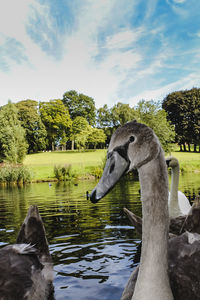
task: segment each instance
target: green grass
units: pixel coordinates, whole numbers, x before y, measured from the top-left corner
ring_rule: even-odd
[[[180,168],[181,171],[190,172],[200,172],[200,153],[188,152],[183,152],[175,151],[170,154],[175,157],[179,160]]]
[[[63,166],[67,164],[72,164],[72,170],[76,175],[76,177],[88,177],[92,174],[92,170],[102,164],[102,160],[104,159],[107,150],[97,150],[93,151],[83,152],[73,151],[45,152],[34,154],[27,155],[23,164],[27,166],[31,169],[33,176],[33,180],[46,180],[55,178],[54,171],[54,165],[60,166],[58,165]]]
[[[29,167],[32,172],[33,176],[33,180],[48,180],[55,179],[54,170],[54,166],[63,166],[68,164],[72,164],[72,170],[76,177],[81,178],[88,178],[92,175],[99,172],[99,175],[101,175],[99,166],[101,166],[106,154],[107,150],[94,150],[96,151],[81,152],[75,151],[51,152],[47,152],[27,155],[23,165]],[[194,153],[174,151],[175,152],[170,153],[179,160],[181,171],[195,171],[200,172],[200,153]]]

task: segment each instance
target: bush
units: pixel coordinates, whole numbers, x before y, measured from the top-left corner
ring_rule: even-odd
[[[3,184],[8,184],[8,185],[12,183],[19,184],[23,184],[31,181],[31,174],[28,168],[24,166],[20,165],[16,165],[4,164],[1,166],[0,167],[0,183]]]
[[[102,176],[103,172],[103,169],[100,167],[93,167],[91,170],[91,175],[95,176],[94,177],[98,179]]]
[[[66,180],[70,180],[75,177],[75,173],[72,170],[71,164],[68,164],[63,166],[55,165],[54,168],[54,172],[55,176],[59,181],[64,180],[64,181]]]

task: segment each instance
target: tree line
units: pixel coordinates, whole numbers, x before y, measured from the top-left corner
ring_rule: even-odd
[[[7,161],[18,163],[22,162],[27,153],[35,153],[40,151],[60,149],[89,149],[102,148],[107,146],[114,130],[118,127],[133,119],[146,124],[153,129],[159,138],[165,151],[170,151],[170,143],[175,141],[184,147],[182,150],[186,150],[185,143],[195,145],[194,152],[199,144],[199,113],[200,89],[193,89],[189,91],[181,91],[170,94],[161,102],[147,101],[141,100],[135,107],[131,107],[127,104],[119,102],[110,108],[106,105],[96,110],[94,98],[78,93],[74,90],[67,91],[64,95],[62,99],[55,99],[44,102],[29,99],[20,101],[14,104],[10,102],[0,108],[0,162]]]

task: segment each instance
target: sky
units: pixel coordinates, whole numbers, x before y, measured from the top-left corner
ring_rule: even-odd
[[[93,98],[97,108],[102,107],[106,103],[110,108],[118,102],[126,103],[133,107],[141,100],[147,100],[162,101],[170,92],[200,87],[200,0],[194,0],[37,0],[17,0],[0,1],[0,106],[4,105],[10,100],[14,103],[22,100],[29,99],[40,101],[48,101],[52,99],[62,99],[64,93],[70,90],[75,90]]]

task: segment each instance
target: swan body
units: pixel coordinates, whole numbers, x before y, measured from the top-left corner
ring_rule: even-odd
[[[174,157],[170,157],[166,158],[167,165],[172,168],[172,172],[171,189],[169,193],[168,204],[169,202],[169,213],[170,217],[175,218],[182,215],[188,215],[189,211],[190,211],[191,207],[190,203],[186,196],[180,191],[178,191],[179,179],[179,164],[178,160]]]
[[[16,244],[12,245],[8,245],[0,249],[0,300],[6,300],[10,299],[15,300],[54,300],[53,291],[53,287],[52,283],[53,279],[53,269],[44,227],[40,216],[36,206],[31,206],[22,225],[17,238]]]
[[[112,136],[108,149],[107,160],[102,177],[89,196],[90,200],[95,203],[105,196],[118,181],[123,174],[137,167],[140,182],[143,219],[142,220],[142,240],[141,261],[138,270],[138,275],[136,270],[127,285],[133,287],[129,294],[129,299],[136,300],[173,300],[199,299],[199,290],[189,290],[190,296],[185,297],[181,293],[180,286],[184,284],[188,286],[193,281],[199,283],[200,279],[199,272],[191,275],[184,269],[184,258],[187,252],[183,250],[188,248],[187,255],[192,259],[196,259],[200,260],[200,255],[197,250],[200,249],[200,243],[196,237],[191,233],[190,240],[187,234],[178,236],[175,240],[171,239],[169,245],[168,238],[169,217],[168,206],[168,179],[167,168],[162,148],[157,137],[152,130],[145,125],[132,121],[117,129]],[[173,290],[171,287],[168,272],[169,265],[171,269],[170,278],[177,272],[178,276],[174,276],[175,280]],[[176,268],[177,261],[181,262],[183,269],[183,274],[179,274]],[[182,257],[182,261],[178,258]],[[173,241],[173,246],[170,245]]]

